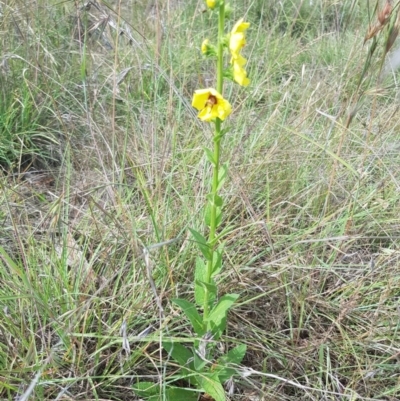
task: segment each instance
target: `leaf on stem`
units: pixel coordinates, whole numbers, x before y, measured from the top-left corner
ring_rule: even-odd
[[[208,227],[212,226],[211,225],[211,213],[214,206],[216,209],[216,226],[218,227],[221,221],[222,217],[222,213],[221,208],[223,204],[223,199],[217,194],[208,194],[206,197],[208,201],[205,212],[205,222]]]
[[[222,129],[219,134],[214,136],[213,140],[215,143],[219,142],[226,133],[230,131],[230,127],[225,127],[227,128]],[[231,75],[228,75],[224,74],[224,77],[228,78]]]
[[[223,199],[217,194],[207,194],[206,197],[210,204],[214,204],[218,207],[222,207],[223,203]]]
[[[177,373],[183,378],[188,381],[189,384],[193,385],[198,386],[198,381],[194,372],[194,355],[192,351],[186,347],[179,343],[175,342],[164,341],[162,344],[164,349],[176,362],[180,367]]]
[[[218,176],[218,183],[217,190],[219,190],[223,185],[226,179],[228,170],[228,166],[226,162],[225,164],[221,165]]]
[[[194,367],[195,371],[200,372],[204,369],[204,368],[207,364],[209,362],[196,352],[194,354]]]
[[[190,231],[195,240],[198,247],[201,252],[206,259],[207,260],[211,260],[212,252],[207,241],[205,237],[195,230],[191,228],[189,228]]]
[[[203,326],[203,321],[194,304],[186,300],[182,299],[173,299],[172,301],[180,307],[186,316],[190,321],[195,332],[200,336],[204,335],[205,333]]]
[[[215,401],[226,401],[225,392],[222,385],[219,380],[218,376],[215,374],[208,376],[202,376],[201,381],[201,385],[205,392],[215,399]]]
[[[196,258],[195,273],[195,300],[198,306],[203,307],[204,303],[204,298],[205,290],[204,286],[199,283],[206,281],[207,269],[206,264],[202,258],[198,257]]]
[[[247,348],[245,344],[239,344],[228,352],[228,353],[221,358],[222,359],[223,358],[225,363],[240,364],[242,361],[246,353]]]
[[[212,206],[209,202],[206,206],[205,213],[205,223],[209,228],[211,225],[211,214]],[[217,227],[221,224],[222,218],[222,212],[220,207],[216,207],[216,227]]]
[[[216,165],[216,161],[215,161],[213,152],[209,149],[204,147],[205,148],[203,148],[208,160],[209,160],[210,163],[215,166]]]
[[[221,240],[225,237],[230,234],[234,231],[234,227],[232,226],[226,226],[219,232],[220,233],[216,236],[214,244],[215,243]]]
[[[203,306],[204,302],[204,300],[205,292],[208,291],[208,296],[209,304],[210,304],[215,300],[217,292],[217,287],[214,282],[214,280],[211,280],[211,284],[204,281],[196,280],[195,281],[195,287],[199,289],[197,290],[198,294],[198,297],[195,302],[201,301],[203,301],[198,304],[202,306]]]
[[[175,342],[164,341],[162,344],[164,349],[168,352],[168,353],[181,367],[185,367],[186,365],[189,369],[193,366],[188,362],[193,356],[192,352],[187,348],[179,343]]]
[[[220,272],[222,268],[222,256],[224,245],[222,245],[216,250],[215,250],[214,254],[212,270],[212,277],[220,273]]]
[[[164,395],[158,394],[147,399],[147,401],[198,401],[198,392],[192,389],[188,389],[172,386],[166,388]]]
[[[204,221],[207,227],[210,227],[211,225],[211,212],[212,206],[208,203],[205,208]]]
[[[215,339],[218,339],[222,334],[226,326],[226,317],[228,311],[239,296],[238,294],[227,294],[222,297],[211,311],[208,319],[210,327]]]
[[[189,389],[182,389],[178,387],[170,387],[165,390],[165,394],[162,395],[158,394],[145,399],[147,401],[198,401],[198,393],[193,390]]]
[[[178,387],[167,387],[165,393],[167,401],[197,401],[199,396],[198,392],[196,392],[191,389],[186,389]]]
[[[234,364],[239,365],[242,361],[246,353],[247,348],[245,344],[239,344],[225,355],[221,356],[217,361],[217,367],[215,370],[221,382],[225,382],[235,375],[237,371],[234,367],[230,366]]]
[[[142,397],[147,397],[145,398],[158,394],[159,390],[159,386],[157,383],[144,381],[143,382],[139,382],[137,383],[133,386],[133,390],[137,396]]]

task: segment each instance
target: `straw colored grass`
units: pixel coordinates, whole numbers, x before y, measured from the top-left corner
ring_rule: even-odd
[[[175,368],[159,347],[163,336],[190,342],[194,335],[169,300],[177,296],[193,298],[193,269],[196,251],[186,228],[202,226],[201,212],[209,186],[209,169],[202,148],[210,136],[210,127],[199,122],[190,105],[192,90],[212,84],[213,73],[198,50],[213,17],[203,11],[203,1],[178,1],[138,2],[130,8],[117,1],[84,3],[41,1],[27,3],[15,0],[0,4],[0,132],[7,141],[0,144],[0,397],[9,400],[136,400],[131,386],[139,379],[165,384]],[[377,49],[363,74],[372,42],[362,43],[376,17],[363,1],[288,1],[276,2],[249,0],[240,3],[232,18],[237,19],[246,11],[252,26],[245,51],[252,83],[246,90],[227,84],[226,93],[234,106],[223,159],[230,160],[225,195],[226,253],[219,291],[241,293],[231,313],[223,344],[226,349],[241,341],[249,348],[231,400],[398,400],[400,355],[399,314],[399,163],[398,72],[379,77],[385,47],[377,33]],[[122,322],[126,323],[131,352],[123,350]],[[143,247],[150,248],[150,271],[143,260]],[[156,296],[160,301],[166,317],[161,316]],[[171,240],[167,245],[153,246]]]

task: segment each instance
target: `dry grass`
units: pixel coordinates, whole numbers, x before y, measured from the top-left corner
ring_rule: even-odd
[[[160,348],[162,335],[191,341],[193,335],[168,299],[177,295],[191,298],[195,250],[186,228],[199,226],[208,186],[209,169],[202,148],[209,137],[209,127],[197,122],[189,101],[193,88],[209,83],[212,73],[197,50],[205,31],[213,26],[200,1],[159,1],[118,9],[118,2],[93,2],[89,9],[82,4],[13,1],[0,3],[0,91],[8,106],[1,108],[0,132],[12,132],[17,139],[0,176],[0,398],[14,401],[33,384],[31,400],[136,400],[131,387],[140,377],[166,383],[174,367]],[[226,86],[235,107],[223,157],[230,160],[229,179],[224,189],[227,200],[225,219],[231,229],[226,238],[225,268],[220,278],[220,292],[240,292],[240,299],[233,309],[223,341],[227,349],[238,341],[246,343],[249,350],[243,365],[249,369],[238,381],[234,400],[398,400],[400,351],[399,318],[399,164],[398,77],[396,71],[379,80],[380,64],[386,52],[382,29],[376,36],[377,50],[371,53],[372,42],[362,43],[368,30],[367,5],[360,1],[322,1],[310,8],[307,1],[273,3],[251,0],[240,3],[252,24],[247,49],[252,84],[246,91]],[[176,242],[151,250],[152,276],[167,317],[162,320],[142,257],[142,248],[176,238]],[[120,328],[126,321],[131,352],[124,351]],[[372,60],[363,74],[369,52]],[[143,337],[138,334],[149,328],[151,333]]]

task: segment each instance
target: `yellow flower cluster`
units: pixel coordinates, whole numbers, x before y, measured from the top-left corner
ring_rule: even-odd
[[[247,86],[251,81],[247,78],[247,73],[244,67],[247,61],[240,53],[241,49],[246,45],[245,32],[249,27],[251,23],[244,22],[242,18],[235,24],[230,34],[229,41],[229,48],[231,55],[231,62],[233,69],[233,78],[239,85],[243,86]]]
[[[212,121],[218,118],[222,121],[226,119],[231,113],[232,109],[230,103],[216,90],[212,88],[196,90],[193,96],[192,106],[199,111],[198,117],[203,121]],[[247,86],[250,82],[244,67],[248,61],[241,54],[242,48],[246,45],[245,31],[249,28],[250,23],[244,22],[242,17],[234,26],[228,37],[229,41],[228,45],[231,56],[232,73],[234,81],[243,86]],[[217,54],[215,46],[211,45],[207,38],[202,42],[201,49],[202,53],[208,56]],[[212,9],[219,4],[218,0],[206,0],[207,6]]]

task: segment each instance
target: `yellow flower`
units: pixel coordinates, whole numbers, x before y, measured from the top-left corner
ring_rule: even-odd
[[[231,106],[229,102],[223,98],[221,94],[211,87],[206,89],[196,90],[193,97],[192,104],[193,107],[200,111],[198,117],[203,121],[210,121],[218,117],[220,120],[224,120],[230,115],[231,111]]]
[[[233,78],[235,82],[242,86],[246,86],[251,82],[247,77],[247,71],[243,68],[248,61],[239,53],[246,44],[245,33],[244,33],[249,27],[251,23],[243,22],[243,19],[240,19],[234,26],[230,34],[229,39],[229,49],[231,53],[231,61],[233,73]]]
[[[250,82],[250,81],[247,77],[247,73],[242,64],[238,63],[240,62],[233,61],[233,77],[235,82],[242,86],[248,86]]]
[[[243,22],[243,18],[242,18],[237,21],[237,22],[234,26],[231,32],[232,33],[244,32],[246,30],[250,27],[250,23],[246,22]]]
[[[246,43],[246,41],[244,31],[248,29],[251,23],[243,22],[243,18],[241,18],[234,26],[231,32],[229,40],[229,48],[233,58],[237,58],[239,55],[240,50],[243,48]]]
[[[230,64],[236,63],[240,65],[240,66],[244,66],[247,62],[247,59],[245,58],[240,54],[239,53],[236,57],[232,57],[230,62],[232,63]]]
[[[210,40],[206,39],[202,42],[201,49],[201,50],[203,54],[207,54],[209,47],[209,41]]]
[[[214,9],[216,5],[217,1],[218,0],[206,0],[206,2],[207,6],[211,9]]]
[[[233,57],[237,57],[242,48],[244,47],[246,43],[245,36],[243,32],[238,32],[240,33],[231,34],[230,36],[229,45],[229,49]]]

